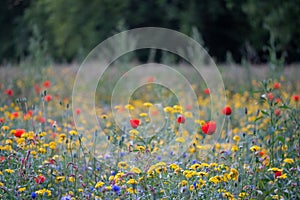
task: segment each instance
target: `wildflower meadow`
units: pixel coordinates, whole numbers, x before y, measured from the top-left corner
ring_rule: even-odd
[[[74,124],[74,115],[81,117],[84,108],[72,107],[71,93],[75,72],[68,68],[49,67],[15,74],[13,70],[7,70],[1,78],[0,89],[1,96],[0,111],[1,142],[0,147],[0,199],[154,199],[299,199],[299,161],[300,103],[299,82],[290,80],[283,74],[276,79],[251,80],[253,91],[246,87],[242,89],[233,84],[226,85],[226,106],[216,112],[225,118],[224,126],[219,130],[220,124],[210,119],[210,90],[203,84],[193,85],[197,95],[197,105],[200,113],[193,113],[190,105],[183,107],[175,100],[170,92],[158,85],[150,84],[156,79],[149,76],[147,85],[133,96],[128,104],[115,106],[111,109],[121,117],[123,126],[117,126],[112,112],[105,105],[105,96],[100,95],[99,102],[103,101],[96,110],[101,130],[95,128],[87,129],[82,128],[90,119],[80,118],[81,125]],[[188,122],[192,124],[196,131],[189,143],[186,143],[190,130],[182,126]],[[218,130],[221,135],[212,143],[206,144],[206,139],[214,135]],[[164,98],[159,109],[153,102]],[[105,135],[97,141],[97,134]],[[107,151],[109,143],[114,146]],[[124,113],[130,111],[130,117]],[[155,126],[162,124],[162,128]],[[165,146],[168,141],[173,141]],[[154,123],[156,121],[165,123]]]

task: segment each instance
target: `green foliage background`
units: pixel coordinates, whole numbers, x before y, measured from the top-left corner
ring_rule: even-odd
[[[176,29],[191,36],[193,27],[196,27],[203,37],[204,43],[210,54],[216,57],[218,61],[225,61],[229,51],[235,60],[240,62],[244,56],[251,62],[264,62],[268,54],[265,46],[273,45],[278,54],[284,54],[289,62],[299,61],[300,55],[300,6],[300,0],[285,1],[281,0],[268,0],[264,1],[254,0],[184,0],[92,0],[88,1],[80,0],[5,0],[0,6],[0,20],[2,27],[0,31],[0,63],[18,62],[31,57],[48,57],[57,62],[71,61],[82,58],[97,44],[113,34],[125,29],[148,26],[155,26]]]

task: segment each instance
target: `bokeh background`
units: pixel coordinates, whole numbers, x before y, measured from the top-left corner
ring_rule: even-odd
[[[154,26],[168,28],[182,32],[194,38],[204,46],[217,62],[233,61],[239,63],[244,59],[254,64],[266,63],[273,55],[278,59],[284,59],[284,63],[300,62],[300,0],[268,0],[264,1],[256,0],[184,0],[92,0],[88,1],[80,0],[3,0],[0,5],[0,61],[1,65],[12,65],[27,61],[40,65],[52,63],[68,63],[82,60],[96,45],[110,36],[121,31],[139,27]],[[148,53],[140,53],[138,60],[147,60]],[[160,59],[159,52],[155,58]]]

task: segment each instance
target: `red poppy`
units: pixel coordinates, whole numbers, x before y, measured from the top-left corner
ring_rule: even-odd
[[[274,97],[272,93],[268,93],[268,95],[267,95],[269,100],[272,101]]]
[[[232,111],[230,106],[227,106],[222,109],[222,113],[225,115],[231,115]]]
[[[48,80],[46,80],[43,84],[43,85],[45,88],[49,88],[51,86],[51,82]]]
[[[42,93],[41,92],[41,87],[37,84],[35,84],[34,87],[35,92],[38,94]]]
[[[52,158],[50,160],[49,158],[49,163],[54,164],[57,162]]]
[[[180,115],[177,119],[177,122],[181,124],[185,123],[185,119],[186,120],[184,116]]]
[[[46,95],[44,98],[45,101],[48,102],[52,100],[52,96],[50,95]]]
[[[275,178],[280,177],[282,174],[282,172],[280,171],[276,171],[275,174]]]
[[[81,112],[81,109],[77,108],[76,110],[75,108],[75,112],[78,116]]]
[[[275,101],[276,103],[280,103],[281,101],[281,99],[280,98],[276,98]]]
[[[35,178],[35,182],[39,184],[44,183],[46,179],[43,175],[40,175]]]
[[[205,90],[204,88],[204,93],[207,95],[211,94],[210,93],[210,91],[207,87]]]
[[[0,91],[2,88],[2,84],[0,82]]]
[[[15,133],[14,134],[15,137],[21,137],[22,135],[23,133],[24,135],[25,131],[24,129],[16,129]]]
[[[299,95],[294,95],[293,98],[294,101],[297,102],[299,101]]]
[[[1,118],[0,119],[0,123],[4,123],[5,122],[5,118],[3,117]]]
[[[12,115],[14,118],[18,118],[19,117],[19,113],[17,112],[13,112]]]
[[[131,127],[135,129],[140,125],[140,120],[138,119],[131,119],[130,122]]]
[[[210,122],[206,122],[202,127],[202,130],[204,134],[212,135],[216,130],[216,122],[212,121],[208,121]]]
[[[12,96],[13,94],[13,90],[9,89],[8,89],[3,92],[9,96]]]
[[[45,123],[46,121],[46,119],[44,117],[40,116],[39,118],[38,116],[38,121],[41,123]]]
[[[277,83],[274,83],[273,88],[276,89],[280,89],[281,85],[279,82],[275,82]]]
[[[265,153],[262,151],[259,152],[260,156],[263,156]]]
[[[5,159],[5,157],[3,156],[0,157],[0,162],[3,162]]]
[[[279,109],[276,109],[274,112],[276,116],[280,116],[281,113]]]
[[[28,110],[27,114],[31,116],[33,115],[33,111],[32,110]]]

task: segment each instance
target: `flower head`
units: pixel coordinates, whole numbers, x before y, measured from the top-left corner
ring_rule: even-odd
[[[212,121],[208,121],[210,122],[206,122],[202,127],[202,130],[204,134],[212,135],[216,130],[216,122]]]

